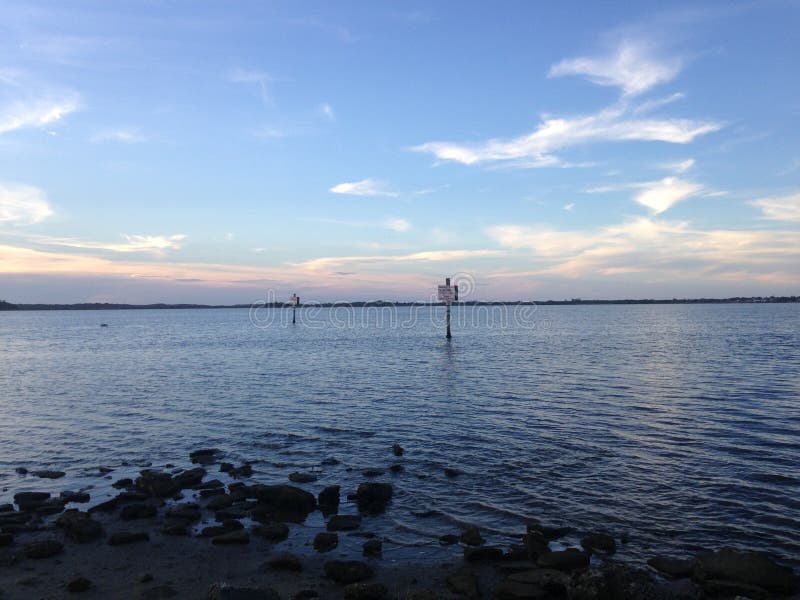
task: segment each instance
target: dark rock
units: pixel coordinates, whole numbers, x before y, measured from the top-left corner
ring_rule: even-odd
[[[440,545],[445,546],[453,545],[459,543],[459,536],[452,534],[446,534],[439,537],[439,541]]]
[[[219,535],[212,538],[212,543],[216,545],[236,545],[249,544],[250,540],[249,534],[244,528]]]
[[[526,547],[529,559],[535,561],[541,555],[549,552],[549,544],[547,538],[540,531],[534,530],[530,530],[522,537]]]
[[[231,463],[226,462],[222,462],[220,465],[219,470],[221,472],[229,472],[234,469],[234,465]]]
[[[84,492],[62,491],[60,494],[60,498],[68,503],[86,503],[90,501],[90,494]]]
[[[608,554],[613,554],[616,550],[616,541],[612,536],[602,533],[592,533],[581,540],[581,546],[586,550],[590,552],[599,550]]]
[[[0,547],[4,547],[12,545],[14,539],[13,534],[9,533],[0,533]]]
[[[403,455],[404,453],[404,448],[398,444],[396,443],[392,445],[392,451],[394,455],[395,456],[399,457]]]
[[[378,583],[352,583],[344,587],[344,598],[350,600],[381,600],[388,595],[388,590],[385,585]]]
[[[182,503],[172,506],[166,513],[166,517],[172,520],[178,520],[190,523],[198,521],[202,518],[202,514],[198,505],[194,503]]]
[[[134,483],[131,478],[122,478],[113,483],[112,482],[112,487],[118,489],[122,489],[132,487]]]
[[[28,473],[28,469],[24,467],[17,467],[15,470],[16,473],[22,475],[27,475]]]
[[[79,511],[75,509],[70,509],[63,513],[56,521],[56,526],[63,529],[67,538],[79,543],[85,543],[97,539],[103,535],[103,528],[101,524],[93,520],[88,513]]]
[[[572,528],[568,527],[555,527],[545,526],[537,520],[532,519],[527,522],[527,533],[537,533],[542,535],[546,540],[550,541],[558,539],[567,535],[572,532]]]
[[[730,548],[723,548],[719,550],[699,555],[696,559],[694,569],[694,578],[702,584],[710,580],[718,580],[758,587],[773,593],[790,594],[797,589],[798,581],[792,570],[788,567],[777,564],[766,553],[741,551]]]
[[[361,524],[361,517],[357,515],[332,515],[327,524],[327,531],[351,531],[359,528]]]
[[[550,568],[565,571],[586,568],[589,566],[589,554],[575,549],[569,549],[561,551],[551,551],[540,555],[537,560],[537,565],[542,568]]]
[[[206,600],[280,600],[280,596],[272,588],[246,588],[229,586],[226,584],[215,584],[210,588]]]
[[[369,468],[361,472],[364,477],[377,477],[385,474],[385,470],[378,468]]]
[[[569,578],[561,572],[549,569],[528,570],[512,574],[495,589],[495,600],[547,600],[566,597]]]
[[[399,464],[392,464],[390,467],[390,471],[395,474],[397,474],[403,471],[404,469],[403,465]]]
[[[88,513],[101,512],[110,512],[114,510],[119,506],[120,502],[118,496],[107,501],[98,504],[88,509]]]
[[[469,562],[474,562],[497,561],[503,559],[504,555],[501,548],[486,546],[481,547],[472,547],[464,549],[464,558]]]
[[[14,512],[14,508],[13,504],[7,503],[5,504],[0,504],[0,513]]]
[[[45,501],[50,498],[50,493],[46,492],[21,492],[14,495],[14,501],[18,506],[20,510],[24,511],[33,510]]]
[[[252,465],[246,464],[239,467],[229,470],[229,475],[235,478],[243,478],[251,476],[253,472]]]
[[[42,559],[51,557],[60,554],[63,550],[64,547],[62,543],[56,540],[48,539],[44,540],[30,542],[24,545],[23,552],[25,557],[32,559]]]
[[[197,490],[207,490],[219,488],[224,488],[225,484],[218,479],[214,479],[194,485],[192,489]]]
[[[207,489],[204,489],[199,492],[201,498],[209,498],[226,495],[225,489],[221,488],[211,488]]]
[[[125,506],[121,509],[120,516],[121,520],[134,520],[154,517],[157,513],[157,509],[151,505],[143,503],[139,503],[135,504],[130,504]]]
[[[53,470],[40,470],[33,472],[33,475],[40,478],[53,479],[57,479],[65,476],[65,472],[61,471]]]
[[[35,513],[42,515],[50,515],[57,514],[63,511],[66,503],[62,498],[50,498],[35,507]]]
[[[382,540],[378,539],[371,539],[362,544],[362,554],[367,557],[372,557],[377,558],[382,556]]]
[[[111,534],[108,541],[109,545],[115,546],[124,545],[145,541],[149,541],[149,534],[146,532],[116,532]]]
[[[215,462],[217,455],[222,453],[218,448],[207,448],[205,449],[199,449],[189,453],[190,461],[194,464],[210,464]]]
[[[288,485],[254,485],[255,495],[260,504],[271,509],[279,516],[280,520],[298,521],[302,522],[306,516],[317,508],[316,498],[311,493],[296,487]]]
[[[92,582],[88,579],[84,577],[77,577],[69,582],[66,586],[66,590],[70,593],[76,593],[83,592],[88,590],[93,586]]]
[[[296,483],[309,483],[317,481],[318,477],[314,473],[296,472],[292,472],[288,477],[289,480]]]
[[[327,552],[336,548],[338,544],[339,539],[336,533],[321,532],[316,534],[313,541],[313,547],[319,552]]]
[[[261,537],[271,541],[282,541],[287,539],[289,535],[289,527],[284,523],[275,521],[264,523],[254,528],[254,532],[258,534]]]
[[[154,498],[149,495],[147,491],[133,489],[131,490],[126,490],[119,493],[116,498],[119,504],[149,502],[149,503],[156,502],[159,506],[164,504],[163,500],[158,498]],[[155,506],[157,504],[151,504]]]
[[[482,537],[478,528],[473,526],[468,526],[462,533],[460,539],[461,542],[467,545],[473,546],[477,546],[481,545],[484,541],[483,537]]]
[[[195,486],[201,483],[203,478],[207,473],[205,469],[201,467],[196,467],[182,472],[174,476],[173,479],[177,486],[181,489],[183,489]]]
[[[428,509],[430,510],[418,511],[412,513],[414,517],[421,518],[429,518],[440,514],[439,511],[432,509]]]
[[[332,560],[324,563],[324,568],[326,576],[330,579],[341,584],[348,584],[361,582],[373,576],[373,570],[369,565],[361,561],[349,560]]]
[[[360,512],[368,514],[379,514],[385,511],[386,505],[391,501],[393,490],[391,484],[386,483],[368,482],[359,484],[356,494],[356,499],[358,506]]]
[[[299,572],[303,569],[301,561],[296,555],[288,553],[284,553],[268,559],[267,564],[268,568],[276,570]]]
[[[675,578],[691,577],[694,569],[694,560],[674,558],[663,556],[658,556],[648,560],[647,564],[654,569],[659,572]]]
[[[214,497],[206,504],[206,508],[213,511],[219,510],[230,507],[234,502],[234,500],[232,496],[228,494],[225,494]]]
[[[460,570],[446,577],[447,586],[455,593],[470,598],[478,598],[479,596],[476,577],[473,573],[467,570]]]
[[[159,471],[147,469],[141,472],[141,476],[136,479],[135,484],[137,488],[154,496],[163,498],[171,496],[180,491],[180,487],[170,474]]]
[[[233,506],[216,511],[215,515],[215,519],[220,522],[227,520],[237,520],[246,518],[253,511],[248,511],[246,508],[237,506]]]
[[[574,573],[569,580],[568,593],[570,600],[600,600],[604,599],[623,600],[676,600],[680,598],[686,599],[687,595],[677,590],[672,590],[654,580],[647,572],[616,563],[605,562],[598,568]],[[688,598],[699,598],[697,594],[690,592]]]
[[[327,458],[322,460],[321,464],[325,466],[334,466],[340,464],[339,460],[333,457],[329,457]]]
[[[459,476],[463,474],[460,470],[453,468],[444,468],[444,472],[446,476],[450,478],[454,478]]]
[[[316,590],[310,589],[305,589],[299,591],[292,596],[292,600],[309,600],[313,598],[318,598],[319,594]]]
[[[139,583],[149,583],[153,581],[154,580],[154,576],[152,574],[148,573],[144,573],[140,575],[138,579]]]
[[[324,514],[328,514],[336,512],[340,503],[340,486],[336,485],[326,487],[318,494],[318,503],[320,508]]]
[[[228,529],[221,525],[212,526],[206,527],[201,530],[199,534],[200,537],[212,538],[229,532]]]

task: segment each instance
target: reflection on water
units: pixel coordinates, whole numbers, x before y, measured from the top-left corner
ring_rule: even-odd
[[[99,464],[117,467],[114,478],[147,462],[184,464],[190,449],[218,445],[235,460],[255,460],[256,480],[283,480],[290,471],[313,467],[332,455],[343,463],[324,467],[314,490],[335,482],[354,488],[364,467],[386,467],[396,460],[388,449],[396,441],[405,446],[404,472],[391,478],[397,490],[392,509],[371,528],[402,543],[428,543],[462,523],[477,523],[507,543],[522,531],[525,517],[629,535],[621,554],[636,558],[726,544],[769,550],[797,560],[800,550],[800,306],[796,305],[541,306],[521,315],[453,311],[453,341],[444,340],[444,310],[351,311],[349,315],[317,310],[315,327],[301,320],[292,328],[290,310],[261,328],[252,325],[247,310],[222,310],[2,313],[0,320],[0,503],[20,489],[68,489],[93,484],[98,501],[110,483],[96,476]],[[14,474],[16,466],[60,468],[69,475],[52,483]],[[463,475],[446,478],[444,467],[457,468]]]

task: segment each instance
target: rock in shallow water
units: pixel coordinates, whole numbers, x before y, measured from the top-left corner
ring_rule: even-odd
[[[274,542],[282,541],[287,539],[289,534],[289,527],[284,523],[275,521],[264,523],[254,528],[254,532],[261,537]]]
[[[775,563],[766,553],[741,551],[730,548],[724,548],[717,551],[699,555],[696,559],[694,570],[694,578],[706,587],[705,582],[716,580],[738,583],[758,587],[773,593],[790,594],[798,588],[798,579],[790,568]]]
[[[473,526],[468,526],[463,532],[460,539],[462,543],[472,546],[477,546],[481,545],[485,541],[482,537],[478,528]]]
[[[551,568],[563,571],[567,571],[589,567],[589,554],[575,549],[568,549],[561,551],[553,551],[545,553],[539,556],[537,560],[537,566],[544,568]]]
[[[340,486],[336,485],[326,487],[318,494],[318,503],[320,508],[323,512],[323,514],[329,514],[337,511],[340,503]]]
[[[314,537],[313,546],[318,552],[327,552],[336,548],[338,545],[339,538],[337,533],[320,532]]]
[[[362,549],[362,554],[366,557],[370,557],[377,558],[381,557],[382,553],[382,540],[378,539],[370,539],[363,544]]]
[[[79,543],[85,543],[96,539],[102,536],[104,532],[100,523],[93,520],[88,513],[79,511],[76,509],[71,509],[64,512],[56,521],[56,526],[64,530],[66,536],[70,539]]]
[[[52,470],[40,470],[33,473],[36,477],[50,479],[57,479],[65,476],[66,473],[62,471]]]
[[[361,524],[361,517],[357,515],[333,515],[329,520],[326,527],[328,531],[350,531],[358,529]]]
[[[317,481],[318,477],[314,473],[300,472],[292,472],[288,477],[289,480],[296,483],[311,483]]]
[[[609,554],[615,553],[616,549],[616,541],[612,536],[604,533],[592,533],[581,540],[581,546],[586,550],[590,552],[595,551],[600,551]]]
[[[379,514],[385,511],[386,506],[391,500],[393,493],[392,485],[387,483],[367,482],[359,484],[356,494],[356,499],[360,512],[368,514]]]
[[[212,543],[216,545],[238,545],[249,544],[250,540],[249,533],[243,529],[231,531],[212,538]]]
[[[694,569],[694,560],[674,558],[663,556],[658,556],[648,560],[647,563],[649,566],[663,574],[677,578],[691,577]]]

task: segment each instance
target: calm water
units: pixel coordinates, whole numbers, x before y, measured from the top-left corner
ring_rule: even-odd
[[[246,310],[224,310],[0,313],[0,503],[21,489],[62,489],[92,486],[95,502],[110,492],[109,482],[96,474],[97,465],[114,466],[113,480],[146,463],[186,465],[189,450],[210,445],[225,449],[234,460],[256,460],[254,481],[282,481],[292,470],[316,468],[325,457],[338,457],[342,465],[322,468],[320,481],[305,487],[315,491],[330,483],[343,483],[345,493],[362,480],[360,470],[394,463],[389,447],[395,441],[406,447],[405,472],[392,477],[397,495],[389,512],[368,525],[400,545],[434,548],[437,536],[455,531],[458,523],[473,523],[490,530],[495,541],[509,542],[524,529],[525,518],[630,535],[620,554],[638,560],[659,552],[682,552],[727,545],[767,550],[800,564],[800,305],[541,306],[532,314],[480,314],[476,324],[454,322],[454,339],[448,345],[440,328],[443,312],[384,311],[320,312],[309,325],[287,326],[278,314],[270,327],[254,327]],[[65,469],[68,477],[54,482],[19,476],[14,467]],[[449,480],[442,468],[458,468],[464,475]],[[426,519],[412,514],[426,509],[440,512]]]

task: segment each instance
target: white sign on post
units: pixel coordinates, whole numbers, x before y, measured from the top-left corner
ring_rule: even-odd
[[[438,301],[443,302],[447,304],[458,301],[458,286],[450,285],[438,285]]]

